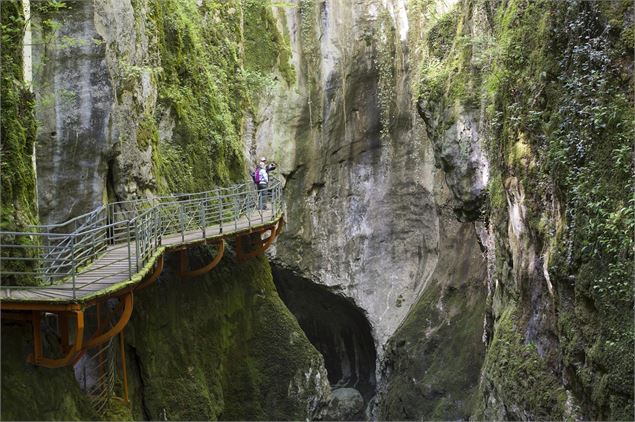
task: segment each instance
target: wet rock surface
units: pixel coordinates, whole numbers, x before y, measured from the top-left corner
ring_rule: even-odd
[[[311,342],[324,357],[329,382],[333,388],[353,388],[360,393],[366,403],[374,396],[376,383],[375,374],[376,356],[375,343],[371,333],[371,328],[363,312],[348,299],[337,293],[300,277],[285,269],[275,266],[272,272],[277,289],[285,304],[298,320],[300,326]]]
[[[333,396],[328,405],[326,413],[323,420],[343,421],[348,420],[359,420],[363,418],[364,402],[363,398],[359,391],[353,388],[337,388],[332,391]]]

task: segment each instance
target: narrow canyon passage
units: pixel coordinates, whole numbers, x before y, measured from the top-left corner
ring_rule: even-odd
[[[312,282],[276,265],[272,265],[272,272],[279,295],[298,321],[310,341],[323,356],[328,374],[329,382],[333,389],[344,388],[354,388],[360,392],[366,404],[374,396],[376,383],[375,375],[376,361],[376,351],[370,325],[361,310],[351,301],[330,291],[325,287]]]

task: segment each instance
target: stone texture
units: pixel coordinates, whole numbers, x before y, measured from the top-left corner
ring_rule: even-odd
[[[473,359],[460,359],[453,370],[469,375],[462,387],[446,394],[443,384],[453,382],[431,362],[434,374],[415,380],[412,390],[434,384],[445,392],[430,398],[432,408],[443,401],[466,402],[441,415],[452,418],[468,416],[483,356],[480,342],[484,310],[486,266],[479,248],[477,233],[472,223],[459,224],[451,210],[462,207],[466,214],[478,210],[485,184],[476,113],[468,111],[445,135],[448,141],[444,151],[428,139],[425,122],[417,113],[417,98],[411,85],[421,56],[420,42],[425,19],[418,8],[408,9],[404,1],[298,2],[296,7],[279,10],[280,26],[288,34],[297,78],[295,87],[280,83],[259,104],[255,140],[257,153],[278,161],[286,184],[288,222],[272,254],[275,264],[299,277],[307,279],[353,301],[363,311],[370,324],[377,349],[378,389],[397,392],[396,386],[408,378],[415,365],[402,364],[397,371],[380,370],[410,356],[417,362],[426,350],[417,339],[410,339],[402,354],[390,352],[389,361],[384,363],[385,348],[412,311],[422,318],[432,310],[424,306],[416,311],[416,304],[426,295],[443,304],[450,291],[466,283],[474,301],[457,307],[471,316],[464,320],[456,341],[469,343],[472,350],[478,350]],[[407,416],[429,418],[433,413],[418,408]],[[385,393],[370,403],[372,412],[390,393]],[[418,396],[404,406],[417,408]],[[442,155],[451,166],[443,166],[438,161]],[[442,354],[453,345],[444,344],[438,352]],[[385,412],[397,418],[407,413]],[[463,143],[470,146],[469,153],[463,154]],[[469,282],[456,274],[470,275]],[[428,342],[435,345],[434,335]],[[452,320],[456,315],[442,317]]]
[[[359,420],[364,408],[364,401],[360,392],[353,388],[338,388],[332,391],[333,396],[329,403],[324,420],[333,420],[337,421],[352,420]]]
[[[178,257],[168,259],[166,269],[156,284],[136,295],[135,311],[126,333],[135,419],[204,420],[302,420],[320,417],[331,395],[322,357],[307,339],[297,322],[285,307],[275,290],[268,262],[262,257],[239,263],[229,252],[214,271],[194,279],[179,279],[176,272]],[[204,247],[190,252],[191,266],[201,266],[213,255]]]
[[[353,3],[333,1],[320,3],[300,2],[297,8],[286,9],[282,17],[287,28],[297,74],[297,85],[291,90],[281,87],[264,100],[261,113],[272,117],[260,120],[256,135],[258,153],[272,157],[281,164],[279,169],[286,181],[288,225],[276,247],[275,260],[304,277],[325,285],[353,299],[358,306],[366,311],[379,349],[400,323],[428,280],[437,260],[438,224],[433,197],[434,164],[431,145],[424,141],[423,125],[416,115],[410,92],[409,53],[406,42],[407,22],[402,19],[405,3],[395,2],[386,7],[378,2],[361,1]]]
[[[111,119],[114,94],[105,54],[106,47],[94,24],[94,3],[87,1],[69,2],[68,10],[54,19],[60,25],[53,35],[42,29],[34,31],[35,44],[33,49],[34,69],[34,88],[36,95],[36,117],[38,121],[37,148],[37,169],[40,218],[45,223],[59,223],[69,218],[89,211],[102,202],[108,153],[111,146]],[[34,28],[42,28],[41,21],[46,18],[33,11]]]

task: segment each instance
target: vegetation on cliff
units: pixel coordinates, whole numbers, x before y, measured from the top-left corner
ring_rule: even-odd
[[[26,362],[26,351],[32,350],[32,330],[30,324],[3,320],[2,324],[1,355],[1,394],[0,419],[4,421],[19,420],[96,420],[100,419],[92,407],[88,397],[80,391],[80,387],[74,377],[73,368],[69,367],[54,369],[39,367]],[[46,334],[43,338],[45,348],[59,347],[57,339],[50,334]]]
[[[501,3],[483,0],[462,2],[438,20],[428,34],[428,44],[433,60],[422,68],[420,93],[430,105],[426,110],[442,121],[431,134],[433,142],[439,142],[442,131],[467,109],[481,113],[480,135],[485,139],[490,168],[488,213],[484,216],[494,228],[495,266],[492,279],[500,283],[490,300],[490,310],[495,320],[483,374],[485,393],[500,402],[482,403],[481,416],[507,418],[521,417],[558,419],[570,415],[603,419],[633,419],[633,231],[635,227],[632,148],[633,135],[633,6],[631,1],[594,2],[576,1],[572,2],[512,0]],[[514,252],[509,230],[513,206],[523,210],[520,252]],[[553,391],[551,398],[533,393],[543,390]],[[567,402],[563,387],[575,398]],[[496,408],[506,408],[508,413],[496,413]],[[561,375],[562,381],[552,377],[551,372]]]
[[[211,186],[244,179],[245,174],[243,135],[244,118],[263,85],[274,71],[279,71],[288,82],[294,79],[293,69],[289,63],[289,50],[276,25],[270,6],[260,1],[244,1],[233,0],[225,2],[206,1],[199,4],[194,0],[152,0],[147,3],[148,25],[152,28],[159,66],[155,75],[159,96],[156,116],[144,116],[139,126],[137,134],[138,143],[143,147],[152,144],[155,176],[159,183],[159,190],[166,192],[191,192],[208,190]],[[158,126],[165,110],[169,111],[174,119],[175,125],[171,139],[161,140]],[[140,2],[135,2],[135,9],[142,10]]]
[[[384,376],[390,381],[380,400],[380,418],[390,420],[444,420],[469,419],[476,401],[479,375],[485,352],[481,334],[482,316],[485,310],[485,295],[481,292],[482,280],[473,280],[471,285],[443,288],[436,286],[427,289],[410,312],[407,318],[388,344],[385,359]]]
[[[210,186],[243,178],[242,139],[243,109],[246,103],[246,89],[241,70],[240,38],[241,34],[240,1],[218,2],[205,2],[200,6],[193,0],[182,1],[172,0],[151,0],[148,6],[148,16],[155,31],[157,52],[160,59],[160,69],[157,80],[159,95],[158,103],[172,112],[175,120],[175,126],[171,140],[158,143],[159,134],[150,121],[142,133],[149,135],[151,144],[158,146],[155,152],[155,172],[162,190],[170,192],[192,192],[208,190]]]
[[[134,407],[135,418],[191,420],[290,420],[310,418],[329,388],[322,358],[310,343],[276,292],[268,262],[262,257],[239,263],[227,255],[211,273],[195,279],[179,279],[170,269],[175,267],[169,259],[167,270],[157,284],[137,295],[135,312],[127,332],[129,370],[133,377]],[[210,258],[204,248],[192,255],[192,265]]]
[[[0,158],[0,229],[8,231],[22,231],[28,225],[37,223],[36,185],[33,158],[36,124],[34,116],[34,97],[24,80],[22,52],[25,23],[21,2],[12,2],[2,1],[0,5],[0,37],[1,49],[0,88],[1,92],[0,137],[1,141]],[[4,276],[4,283],[34,285],[36,281],[29,277]],[[3,271],[25,271],[24,265],[12,260],[10,268],[6,261],[3,265]],[[29,238],[12,238],[17,244],[31,244],[34,240]],[[1,254],[16,253],[30,253],[4,249]]]
[[[601,419],[633,419],[633,319],[624,317],[633,313],[633,251],[632,234],[635,227],[632,152],[631,143],[634,135],[632,115],[633,83],[627,67],[633,62],[632,31],[627,21],[632,14],[632,2],[620,2],[571,2],[560,8],[551,2],[513,2],[499,14],[502,50],[487,83],[494,99],[491,109],[493,134],[489,153],[497,173],[507,177],[514,175],[521,179],[526,193],[527,223],[537,244],[546,249],[552,263],[547,269],[557,290],[558,327],[561,352],[568,380],[567,385],[579,399],[584,415]],[[548,204],[555,200],[561,207],[557,213]]]

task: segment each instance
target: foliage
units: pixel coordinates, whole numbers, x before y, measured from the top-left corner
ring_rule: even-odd
[[[149,14],[156,32],[162,71],[158,74],[159,104],[172,111],[176,121],[173,144],[160,143],[156,157],[155,168],[162,191],[204,191],[213,185],[243,178],[242,133],[243,109],[247,102],[247,95],[241,67],[240,48],[240,23],[239,2],[205,2],[199,7],[194,0],[181,1],[171,0],[154,0],[149,3]],[[175,151],[179,154],[177,162],[173,161]],[[155,136],[153,144],[159,143]]]
[[[633,298],[633,232],[635,228],[632,150],[633,128],[632,87],[624,77],[623,65],[632,53],[624,50],[620,38],[624,31],[612,31],[600,4],[589,2],[570,2],[564,7],[558,7],[551,1],[513,1],[499,11],[496,37],[500,42],[493,69],[485,83],[492,103],[489,109],[492,132],[488,152],[496,174],[520,176],[525,190],[529,224],[539,245],[558,223],[556,215],[545,214],[544,208],[554,196],[565,212],[565,234],[556,238],[555,255],[549,272],[560,293],[560,325],[565,362],[574,392],[586,406],[585,413],[595,418],[632,419],[633,367],[633,320],[623,316],[632,314]],[[621,28],[630,9],[612,1],[622,12]]]
[[[290,63],[291,53],[288,43],[278,29],[270,6],[260,0],[247,0],[242,3],[244,11],[244,65],[248,76],[249,88],[257,95],[262,88],[264,84],[262,79],[271,79],[271,71],[278,70],[289,86],[295,82],[295,70]],[[250,83],[254,82],[255,86]]]
[[[0,157],[0,183],[1,187],[0,228],[7,231],[17,231],[24,230],[26,226],[37,223],[36,186],[33,164],[33,155],[36,127],[33,111],[35,99],[24,82],[22,64],[22,38],[25,25],[21,2],[0,2],[0,39],[2,44],[1,53],[1,93],[0,136],[1,140]],[[4,261],[2,271],[29,271],[30,261]],[[4,284],[36,284],[35,280],[29,277],[5,276]],[[2,249],[3,256],[14,255],[32,257],[35,249],[29,251]],[[3,241],[11,241],[26,245],[33,244],[35,240],[27,237],[15,238],[7,236]]]
[[[483,381],[498,392],[499,397],[508,407],[512,404],[530,420],[563,420],[565,413],[566,394],[558,379],[542,358],[537,352],[535,345],[525,342],[520,332],[520,325],[517,320],[515,305],[511,303],[502,314],[495,328],[493,339],[489,345],[483,369],[484,377]],[[480,403],[477,407],[477,417],[486,419],[507,419],[509,415],[492,415],[486,413],[484,403]]]
[[[563,381],[583,407],[582,414],[595,419],[633,419],[633,322],[632,317],[633,303],[633,233],[635,229],[635,193],[633,183],[633,57],[633,4],[629,1],[600,2],[543,0],[473,1],[458,3],[453,10],[433,18],[434,23],[427,35],[428,56],[422,65],[419,92],[431,116],[442,116],[444,121],[431,136],[438,137],[460,109],[478,107],[485,116],[482,131],[490,164],[488,217],[496,230],[494,279],[499,281],[493,300],[500,309],[515,300],[519,309],[535,309],[533,299],[525,296],[527,280],[516,280],[518,270],[513,269],[507,234],[508,218],[506,184],[513,177],[520,182],[525,196],[527,240],[549,259],[547,271],[556,291],[555,302],[561,363],[548,356],[545,361],[553,368],[564,367]],[[525,391],[500,381],[505,387],[506,406],[523,402]],[[498,371],[495,360],[507,359],[490,344],[486,374]],[[478,24],[486,32],[474,37],[470,31],[476,15],[487,20]],[[538,401],[525,403],[529,412],[546,407]],[[520,326],[525,322],[519,317],[514,319]]]

